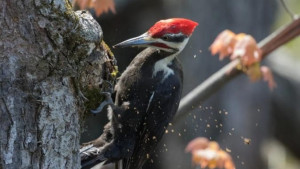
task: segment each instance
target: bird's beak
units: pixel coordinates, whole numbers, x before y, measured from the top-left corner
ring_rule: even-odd
[[[137,37],[132,38],[117,44],[113,46],[114,48],[117,47],[127,47],[132,46],[130,47],[139,46],[146,46],[152,43],[153,43],[153,41],[151,37],[146,33],[143,34]]]

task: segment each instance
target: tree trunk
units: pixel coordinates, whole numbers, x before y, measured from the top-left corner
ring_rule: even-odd
[[[80,117],[86,109],[86,105],[91,105],[91,100],[96,100],[95,105],[99,103],[94,94],[100,89],[96,86],[108,72],[103,70],[103,65],[109,58],[100,42],[102,41],[102,29],[90,14],[84,11],[73,12],[69,0],[0,0],[0,108],[0,168],[72,168],[80,168],[79,149],[80,127]]]

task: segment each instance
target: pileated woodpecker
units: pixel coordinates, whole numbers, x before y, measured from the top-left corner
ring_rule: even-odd
[[[187,19],[179,18],[171,18],[173,19],[161,20],[156,23],[145,33],[139,36],[125,41],[114,46],[117,47],[124,47],[133,46],[148,47],[136,56],[121,76],[115,87],[116,94],[115,103],[111,105],[111,111],[109,115],[110,122],[106,126],[102,135],[97,139],[90,142],[88,146],[84,147],[81,152],[82,162],[83,167],[90,167],[102,162],[104,164],[123,160],[123,169],[141,169],[143,165],[147,160],[162,137],[169,123],[177,111],[181,97],[183,78],[182,68],[176,57],[184,48],[198,23]]]

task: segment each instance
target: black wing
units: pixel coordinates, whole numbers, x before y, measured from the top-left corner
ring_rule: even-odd
[[[138,141],[136,142],[132,157],[123,161],[124,165],[124,169],[140,169],[150,156],[153,151],[162,137],[169,123],[173,118],[178,108],[181,96],[182,86],[181,76],[176,76],[172,75],[167,78],[165,83],[160,83],[156,88],[156,89],[151,96],[149,103],[147,107],[147,113],[144,118],[144,122],[141,124],[139,132]]]

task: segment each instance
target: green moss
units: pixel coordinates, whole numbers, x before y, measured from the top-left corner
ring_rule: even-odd
[[[101,42],[101,44],[105,50],[108,54],[109,55],[112,57],[114,57],[114,55],[110,48],[103,39]]]
[[[66,4],[65,2],[66,6],[65,4],[66,8],[66,12],[65,10],[64,14],[66,18],[76,21],[73,23],[78,24],[79,20],[78,16],[76,15],[75,14],[73,9],[72,4],[70,4],[68,0],[65,0]]]
[[[84,96],[89,100],[85,102],[85,104],[86,112],[90,112],[89,111],[97,108],[101,103],[104,99],[104,96],[100,94],[101,90],[99,88],[93,87],[95,88],[89,88],[91,89],[85,88],[83,91]]]
[[[65,0],[66,7],[68,10],[72,10],[73,12],[73,8],[72,5],[69,0]]]
[[[106,52],[108,54],[109,58],[114,59],[115,59],[115,57],[109,46],[106,44],[104,40],[102,40],[100,44]],[[113,79],[116,79],[119,74],[118,66],[114,65],[113,61],[112,63],[111,61],[113,68],[113,69],[110,74]]]
[[[118,76],[119,75],[118,66],[114,66],[114,68],[113,73],[112,71],[110,75],[112,76],[112,78],[116,79]]]

